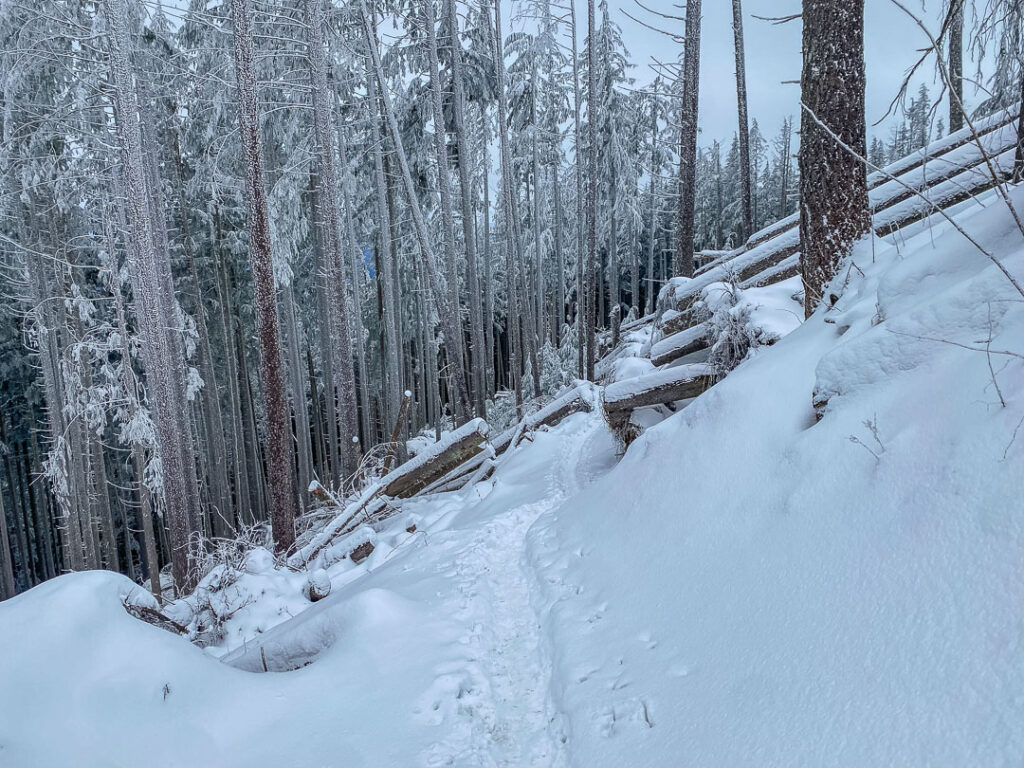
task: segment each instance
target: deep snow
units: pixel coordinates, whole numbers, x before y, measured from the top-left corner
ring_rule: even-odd
[[[409,501],[402,511],[420,522],[417,532],[396,538],[367,564],[337,572],[331,597],[311,605],[301,597],[300,576],[264,628],[255,605],[229,648],[204,650],[126,615],[120,600],[133,585],[117,575],[90,573],[62,576],[0,606],[0,766],[504,766],[1019,766],[1024,746],[1024,442],[1024,302],[992,264],[940,219],[859,247],[838,309],[817,315],[771,347],[759,347],[725,380],[635,441],[616,465],[616,443],[596,414],[578,414],[503,455],[493,479],[463,491]],[[992,194],[960,207],[959,221],[1017,275],[1024,275],[1024,238]],[[618,378],[650,372],[650,363],[624,353],[603,368]],[[256,673],[265,657],[294,671]],[[623,347],[638,355],[648,343],[640,336]],[[1012,197],[1024,209],[1024,189]]]

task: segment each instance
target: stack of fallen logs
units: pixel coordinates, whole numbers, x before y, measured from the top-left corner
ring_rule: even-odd
[[[357,530],[361,526],[377,523],[395,514],[397,506],[396,501],[429,494],[460,490],[488,478],[495,470],[498,458],[542,427],[554,426],[571,414],[592,410],[596,397],[595,389],[590,385],[581,383],[490,441],[488,425],[483,419],[474,419],[388,473],[367,488],[327,525],[290,555],[288,561],[291,567],[305,568],[330,546]],[[310,490],[315,494],[325,493],[321,486],[314,485]]]

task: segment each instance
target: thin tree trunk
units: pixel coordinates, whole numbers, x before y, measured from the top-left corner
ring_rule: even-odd
[[[175,313],[174,294],[167,254],[158,254],[154,246],[154,227],[147,201],[152,199],[147,182],[137,99],[129,62],[131,42],[127,26],[130,13],[124,0],[107,0],[118,136],[123,160],[123,174],[133,251],[129,267],[144,343],[142,348],[163,469],[165,509],[170,525],[170,543],[176,588],[182,593],[190,592],[198,576],[193,566],[192,537],[197,533],[200,517],[198,484],[191,437],[181,418],[188,410],[184,378],[186,367],[181,339],[173,328]]]
[[[740,239],[744,241],[753,233],[752,190],[749,144],[749,121],[748,116],[742,8],[742,0],[732,0],[734,40],[739,128],[738,133],[740,176],[741,207],[743,223],[743,228]]]
[[[584,234],[585,219],[584,214],[584,194],[582,146],[581,92],[579,80],[579,58],[577,48],[577,28],[575,8],[575,0],[569,0],[570,18],[570,29],[574,100],[574,129],[576,198],[576,306],[577,346],[577,377],[583,379],[586,375],[586,353],[588,324],[587,323],[588,309],[587,272],[585,267]]]
[[[476,414],[485,415],[486,379],[486,358],[477,243],[476,218],[473,194],[469,137],[465,125],[465,115],[466,103],[461,44],[455,0],[445,0],[445,10],[450,38],[451,64],[454,103],[453,107],[455,140],[458,151],[458,168],[460,184],[462,225],[466,254],[466,273],[469,304],[470,338],[470,352],[473,398]]]
[[[446,133],[440,78],[434,0],[421,0],[423,11],[423,21],[427,36],[427,60],[430,80],[431,110],[433,125],[433,139],[441,213],[444,250],[443,257],[445,278],[448,284],[448,300],[455,315],[455,325],[459,334],[445,346],[449,369],[453,372],[466,370],[462,329],[459,317],[460,297],[457,266],[458,258],[456,245],[450,174],[448,163]],[[459,423],[468,419],[473,409],[460,402],[460,398],[453,398],[453,410]]]
[[[658,105],[658,95],[656,89],[651,98],[651,143],[650,200],[650,220],[648,232],[647,279],[645,314],[651,314],[654,310],[654,298],[657,294],[654,272],[657,231],[657,221],[658,141],[659,133],[657,109]]]
[[[683,75],[683,90],[681,102],[681,125],[680,136],[678,221],[674,271],[677,276],[693,277],[694,271],[695,198],[698,119],[701,6],[701,0],[688,0],[686,6]]]
[[[962,129],[964,124],[963,103],[963,38],[964,0],[951,0],[950,16],[948,64],[951,93],[949,97],[949,125],[948,132],[953,133]]]
[[[847,0],[841,6],[829,0],[803,0],[803,68],[801,84],[802,112],[799,158],[800,172],[800,218],[801,264],[805,296],[805,312],[808,318],[819,304],[841,261],[851,253],[854,243],[871,229],[865,165],[835,140],[830,132],[861,157],[866,155],[864,51],[864,0]]]
[[[403,181],[405,186],[420,254],[426,274],[427,282],[443,328],[455,385],[454,401],[456,417],[461,420],[470,410],[470,402],[464,368],[456,363],[461,359],[461,330],[456,313],[458,308],[451,306],[443,289],[433,248],[418,200],[400,130],[392,105],[379,55],[376,38],[364,0],[359,1],[367,45],[378,84],[385,117],[391,137],[395,155],[398,160]]]
[[[589,306],[586,313],[586,380],[593,381],[595,377],[596,349],[596,338],[595,317],[593,305],[595,287],[595,268],[597,260],[598,161],[597,108],[597,76],[595,0],[588,0],[588,133],[589,143],[587,207],[587,247],[585,276],[585,292]]]
[[[369,65],[366,70],[367,90],[370,107],[370,126],[373,149],[378,231],[380,250],[379,263],[383,266],[379,278],[383,280],[382,295],[384,308],[383,329],[385,352],[384,364],[386,393],[386,418],[390,421],[394,420],[400,407],[402,387],[401,348],[398,326],[396,294],[394,287],[398,278],[393,266],[393,247],[391,235],[392,224],[388,202],[387,182],[385,174],[383,138],[380,131],[380,113],[376,79]]]
[[[1019,183],[1024,180],[1024,68],[1022,68],[1021,75],[1021,109],[1018,121],[1017,140],[1013,178],[1015,183]]]

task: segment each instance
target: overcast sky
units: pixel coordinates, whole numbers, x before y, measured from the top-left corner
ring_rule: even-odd
[[[749,108],[751,119],[757,119],[765,136],[773,136],[785,116],[792,115],[798,119],[799,85],[781,85],[783,81],[799,81],[801,66],[801,22],[775,25],[752,18],[756,16],[778,17],[800,12],[801,0],[743,0]],[[919,56],[918,49],[928,45],[928,39],[915,23],[889,0],[866,0],[867,117],[869,134],[887,138],[889,127],[871,128],[872,124],[883,116],[909,68]],[[703,0],[700,112],[701,144],[705,145],[716,139],[728,140],[736,129],[736,107],[731,0]],[[647,84],[654,77],[649,65],[652,54],[663,60],[675,60],[679,48],[667,36],[645,29],[624,15],[622,10],[663,29],[671,26],[669,21],[652,17],[630,0],[609,0],[632,60],[638,65],[633,72],[638,84]],[[922,16],[933,33],[940,26],[941,0],[905,0],[904,5]],[[683,0],[641,0],[645,6],[667,13],[684,14],[675,5]],[[934,65],[922,69],[914,84],[926,81],[934,97],[941,90],[938,80],[933,81]],[[968,105],[976,100],[971,86],[964,87]],[[974,71],[965,54],[965,72]]]

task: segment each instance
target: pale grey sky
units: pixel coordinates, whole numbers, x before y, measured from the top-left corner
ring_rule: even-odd
[[[801,28],[799,20],[778,26],[752,17],[778,17],[800,12],[801,0],[743,0],[750,118],[756,118],[766,136],[774,135],[785,116],[798,117],[799,85],[781,85],[783,81],[799,81],[801,66]],[[909,68],[919,56],[918,49],[928,45],[928,39],[915,23],[889,0],[866,0],[865,23],[867,83],[867,116],[869,135],[889,136],[887,125],[872,129],[872,124],[883,116]],[[703,0],[700,120],[702,146],[716,139],[728,140],[735,130],[736,108],[731,0]],[[652,54],[663,60],[676,58],[678,47],[668,37],[643,28],[622,14],[623,9],[648,23],[656,20],[630,0],[608,0],[636,66],[633,75],[641,85],[654,78],[648,65]],[[904,4],[924,19],[934,33],[940,25],[942,0],[905,0]],[[647,7],[682,16],[682,0],[641,0]],[[914,82],[926,81],[934,98],[941,88],[932,61],[922,69]],[[968,105],[976,100],[972,86],[964,87]],[[659,18],[655,26],[666,28],[671,22]],[[965,70],[973,71],[965,53]]]

